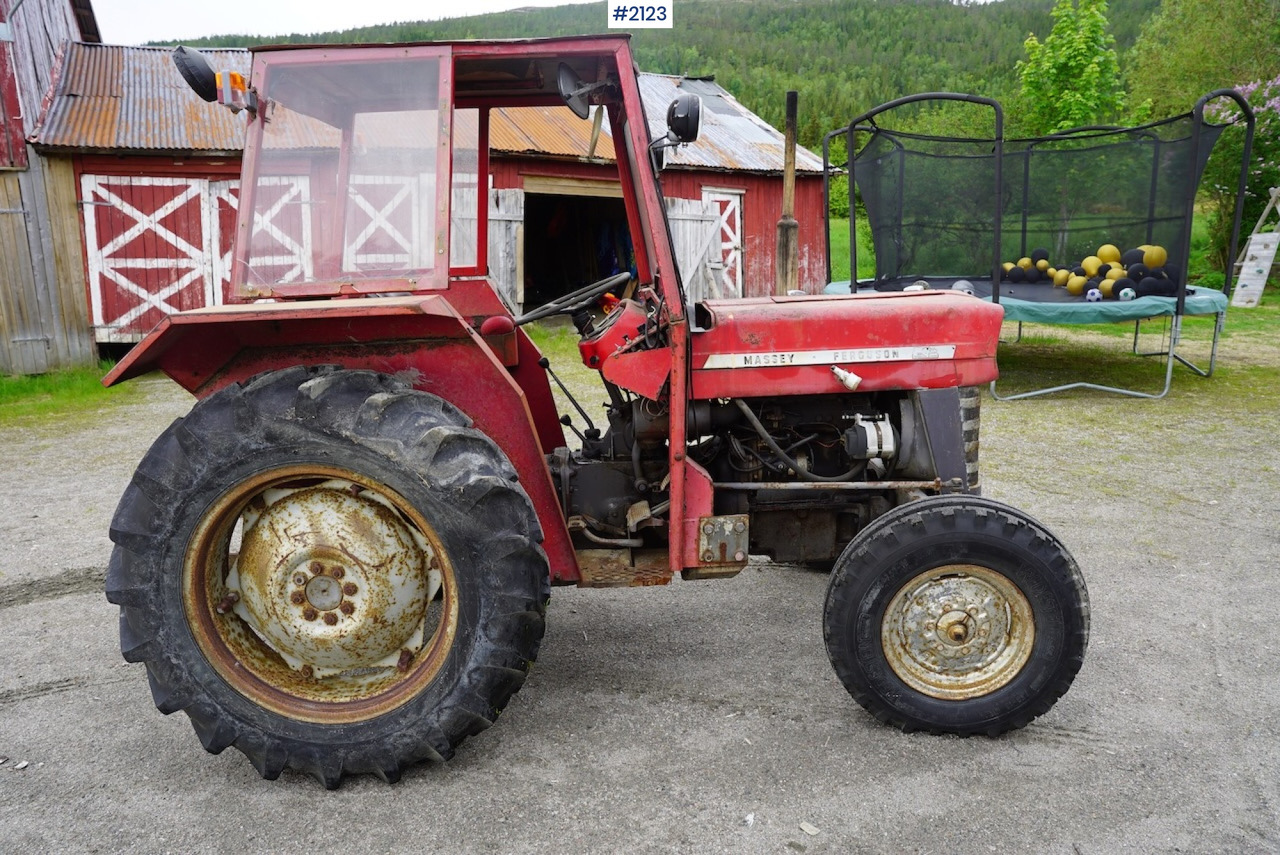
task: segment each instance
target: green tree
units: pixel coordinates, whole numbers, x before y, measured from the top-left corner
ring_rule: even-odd
[[[1280,73],[1269,80],[1257,80],[1236,86],[1236,91],[1246,99],[1254,113],[1256,125],[1247,171],[1245,196],[1241,221],[1241,241],[1245,240],[1270,198],[1270,188],[1280,186]],[[1226,129],[1216,146],[1201,181],[1201,197],[1207,206],[1210,244],[1209,260],[1217,269],[1224,270],[1229,261],[1230,234],[1233,226],[1239,176],[1242,162],[1244,134],[1241,126]],[[1206,106],[1206,119],[1219,123],[1236,123],[1242,118],[1235,102],[1225,98],[1216,98]]]
[[[1145,25],[1126,59],[1125,75],[1134,102],[1150,102],[1156,118],[1188,112],[1199,97],[1214,89],[1232,87],[1249,80],[1269,80],[1280,73],[1280,0],[1218,0],[1209,4],[1203,0],[1165,0]]]
[[[1027,60],[1016,63],[1021,82],[1022,105],[1020,130],[1028,135],[1042,135],[1081,126],[1103,123],[1124,113],[1124,98],[1114,37],[1108,33],[1107,0],[1058,0],[1052,11],[1054,22],[1051,32],[1042,44],[1033,33],[1024,42]]]

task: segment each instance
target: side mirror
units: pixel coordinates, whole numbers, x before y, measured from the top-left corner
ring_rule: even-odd
[[[179,45],[172,53],[172,59],[177,69],[185,81],[197,95],[207,102],[213,102],[217,100],[218,89],[216,75],[206,58],[199,51]]]
[[[693,143],[698,137],[700,132],[701,110],[702,105],[700,97],[696,94],[682,93],[669,104],[667,115],[668,132],[670,137],[679,144]]]

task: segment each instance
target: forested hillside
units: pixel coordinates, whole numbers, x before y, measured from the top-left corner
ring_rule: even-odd
[[[1053,0],[1004,0],[983,4],[960,4],[944,0],[678,0],[673,30],[636,30],[632,40],[640,67],[649,72],[711,76],[764,119],[781,126],[785,91],[800,91],[801,143],[817,147],[824,132],[847,123],[849,118],[886,100],[923,91],[949,90],[1011,99],[1018,88],[1017,62],[1025,58],[1023,43],[1031,32],[1042,38],[1050,31]],[[533,9],[432,22],[409,22],[338,32],[303,34],[270,39],[279,42],[378,42],[491,37],[500,38],[594,33],[606,30],[604,2],[545,9]],[[1109,10],[1110,28],[1121,56],[1135,43],[1144,22],[1158,9],[1161,0],[1113,0]],[[249,46],[265,39],[241,35],[204,39],[193,45]]]

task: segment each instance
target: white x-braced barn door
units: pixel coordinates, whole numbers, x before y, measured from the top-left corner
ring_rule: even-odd
[[[136,342],[167,313],[213,304],[220,297],[211,276],[210,213],[207,203],[208,180],[198,178],[139,176],[103,176],[86,174],[81,177],[91,306],[96,339],[100,342]]]
[[[724,296],[742,297],[743,225],[743,190],[703,188],[703,200],[718,205],[720,212],[718,226],[719,253],[718,264],[719,289]],[[713,252],[713,272],[718,265]]]

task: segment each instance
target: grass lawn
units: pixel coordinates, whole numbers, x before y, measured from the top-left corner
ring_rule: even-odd
[[[26,376],[0,376],[0,423],[8,423],[17,419],[86,411],[127,398],[132,392],[129,384],[108,389],[101,385],[102,377],[113,367],[110,361],[102,361],[96,366],[50,372],[42,375]]]

